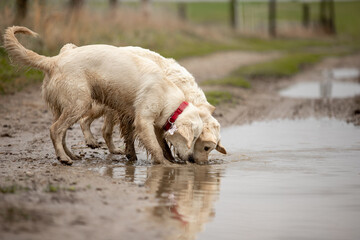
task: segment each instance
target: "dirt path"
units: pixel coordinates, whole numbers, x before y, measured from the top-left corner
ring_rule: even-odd
[[[275,52],[269,53],[246,52],[242,51],[230,51],[228,52],[221,52],[201,57],[196,57],[190,58],[180,61],[180,64],[185,67],[188,71],[192,73],[197,81],[198,82],[205,80],[221,78],[227,76],[231,72],[242,66],[249,65],[261,62],[268,61],[274,58],[279,56],[280,54]]]
[[[164,229],[147,214],[147,210],[156,204],[155,196],[141,185],[130,183],[104,176],[100,176],[89,169],[96,168],[99,162],[109,164],[126,164],[125,157],[108,154],[106,148],[92,150],[86,147],[78,125],[74,126],[68,133],[68,145],[77,153],[83,156],[83,160],[75,162],[72,167],[62,166],[56,162],[48,131],[52,117],[41,98],[39,86],[34,86],[12,96],[0,96],[0,239],[49,239],[67,239],[166,239],[171,229]],[[355,66],[360,68],[360,55],[336,59],[330,59],[289,79],[253,81],[251,90],[232,88],[225,88],[234,94],[236,103],[220,105],[215,112],[222,125],[240,124],[257,120],[314,116],[331,116],[359,123],[359,114],[354,113],[360,109],[360,98],[353,98],[333,101],[330,107],[319,100],[284,99],[277,94],[278,90],[297,81],[314,79],[323,67],[338,66]],[[180,62],[194,74],[199,81],[209,78],[222,77],[241,65],[273,58],[276,54],[272,53],[268,55],[239,52],[226,52],[199,58],[188,59]],[[92,127],[97,138],[101,139],[100,135],[101,121],[96,121]],[[118,139],[115,144],[121,144]],[[142,164],[148,164],[145,159]]]
[[[235,98],[234,102],[221,105],[216,109],[215,114],[217,118],[223,126],[250,123],[254,121],[260,121],[276,119],[286,119],[317,117],[332,117],[359,125],[360,125],[360,96],[340,99],[335,98],[328,101],[320,99],[312,99],[290,98],[280,96],[279,91],[296,83],[303,82],[320,82],[323,78],[322,72],[327,69],[338,68],[355,68],[360,69],[360,54],[338,58],[328,58],[312,67],[308,68],[292,77],[281,79],[268,79],[254,80],[251,82],[252,88],[248,90],[231,87],[221,87],[217,86],[209,87],[204,87],[205,90],[222,89],[231,92]],[[343,81],[360,82],[360,79],[343,79]]]

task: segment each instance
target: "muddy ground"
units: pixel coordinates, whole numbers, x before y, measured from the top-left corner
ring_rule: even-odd
[[[93,239],[171,239],[172,229],[163,227],[148,214],[148,210],[157,203],[154,195],[143,185],[103,176],[90,170],[100,162],[111,165],[115,162],[126,162],[125,157],[109,154],[105,146],[100,149],[90,149],[86,147],[78,124],[68,132],[68,145],[83,158],[70,167],[61,165],[56,161],[48,130],[52,117],[40,95],[40,86],[32,86],[14,95],[0,97],[0,239],[50,239]],[[322,69],[334,67],[360,67],[360,54],[339,58],[330,58],[288,79],[261,79],[252,81],[252,88],[248,90],[230,87],[207,87],[203,90],[220,89],[230,91],[234,97],[232,102],[223,104],[217,107],[215,115],[223,126],[244,124],[250,122],[282,118],[333,117],[360,125],[360,97],[340,99],[334,99],[330,101],[283,98],[277,94],[279,90],[296,82],[320,80]],[[198,81],[225,76],[231,71],[244,64],[267,60],[276,57],[277,53],[263,54],[240,52],[227,52],[204,57],[188,59],[180,62],[193,73]],[[98,139],[103,141],[100,136],[101,119],[93,123],[93,131]],[[144,156],[140,164],[149,164]],[[115,133],[116,143],[121,144]],[[232,61],[227,59],[237,59]]]

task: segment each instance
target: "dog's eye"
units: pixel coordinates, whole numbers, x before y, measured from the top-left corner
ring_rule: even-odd
[[[209,147],[204,147],[204,150],[207,151],[211,148]]]

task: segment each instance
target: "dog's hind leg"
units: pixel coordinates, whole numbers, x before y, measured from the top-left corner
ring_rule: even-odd
[[[84,136],[86,145],[90,147],[91,148],[96,148],[100,147],[100,145],[95,138],[92,133],[90,127],[92,122],[96,119],[100,117],[104,114],[103,107],[101,106],[93,105],[93,107],[86,113],[84,117],[81,118],[79,122]]]
[[[66,154],[73,160],[80,160],[81,158],[81,157],[74,154],[69,150],[66,144],[66,131],[62,140],[62,143]]]
[[[111,111],[105,111],[104,116],[104,122],[102,130],[103,136],[104,139],[108,147],[110,153],[115,154],[124,154],[124,152],[120,149],[115,147],[112,136],[113,132],[113,129],[116,122],[116,115]]]
[[[67,129],[79,120],[82,115],[88,110],[90,106],[88,107],[79,106],[72,109],[65,109],[61,114],[59,118],[54,122],[50,128],[50,134],[55,150],[56,155],[58,160],[62,163],[67,165],[71,165],[72,161],[71,157],[65,152],[70,152],[69,150],[65,151],[66,145],[64,146],[65,141],[65,137]],[[74,154],[69,154],[72,155]]]

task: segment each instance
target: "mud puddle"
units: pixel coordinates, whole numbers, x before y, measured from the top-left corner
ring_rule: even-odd
[[[360,77],[360,71],[356,68],[334,68],[330,70],[323,70],[321,76],[317,76],[322,80],[321,81],[305,82],[300,82],[280,91],[280,95],[285,97],[300,98],[321,99],[340,98],[346,98],[355,96],[360,94],[360,84],[355,82],[343,81],[346,80],[355,80]]]
[[[324,81],[320,82],[304,82],[298,83],[280,91],[280,95],[285,97],[300,98],[308,98],[312,99],[327,98],[341,98],[352,97],[360,94],[360,84],[352,82],[328,81]]]
[[[359,69],[355,68],[333,68],[331,72],[333,78],[338,79],[356,78],[358,78],[360,77],[360,73]]]
[[[152,166],[141,161],[135,164],[129,163],[122,159],[112,160],[112,164],[89,166],[93,170],[104,176],[119,179],[145,187],[158,201],[156,206],[150,208],[147,213],[150,221],[155,221],[162,227],[176,229],[175,234],[168,239],[236,239],[240,238],[249,239],[355,239],[360,237],[358,222],[360,215],[360,128],[337,120],[327,118],[318,120],[311,118],[304,120],[283,120],[267,122],[258,122],[248,125],[224,128],[222,132],[222,141],[230,153],[225,159],[219,154],[213,153],[211,164],[203,166],[190,164],[186,165],[176,165],[168,167]]]

